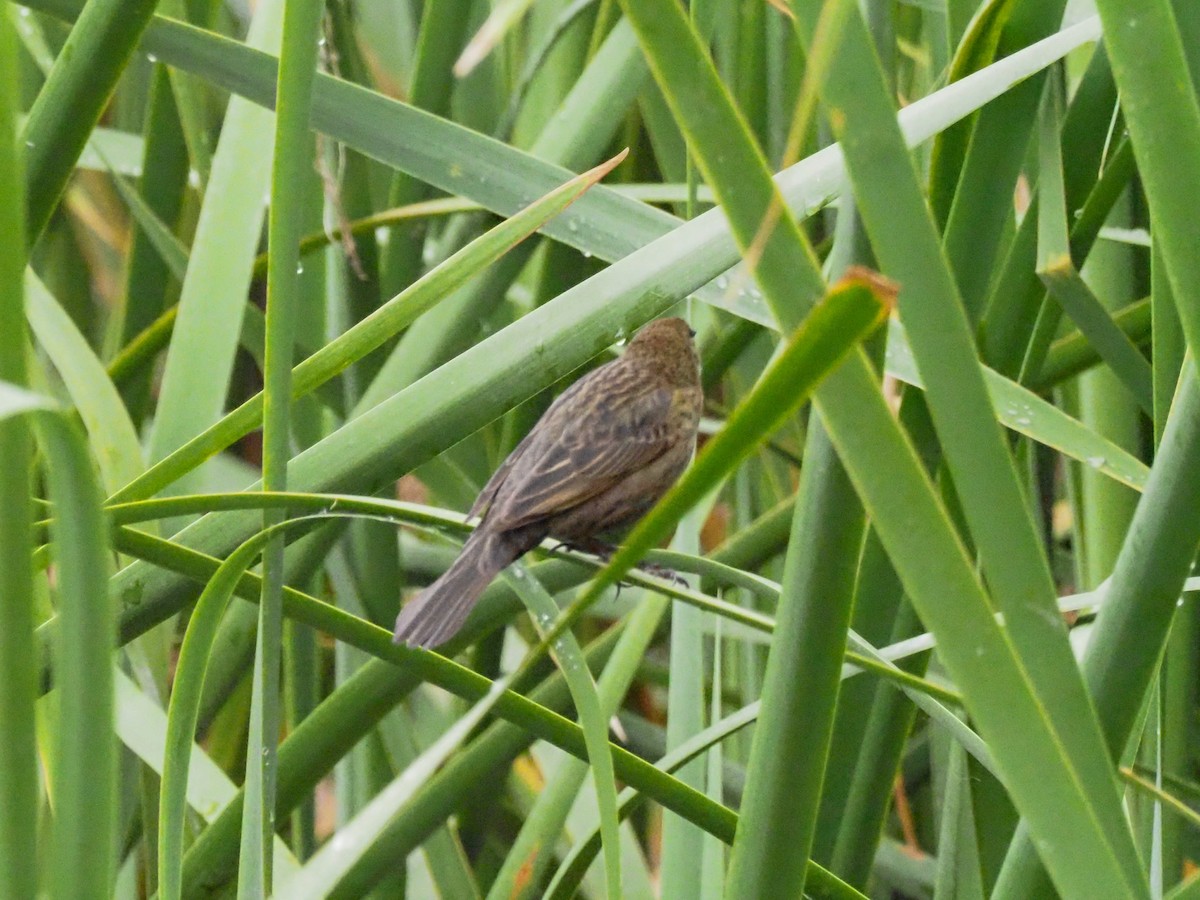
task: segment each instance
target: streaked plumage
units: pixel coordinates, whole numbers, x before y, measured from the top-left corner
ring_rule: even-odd
[[[401,610],[396,625],[394,641],[421,647],[438,646],[454,635],[485,588],[502,569],[547,537],[586,547],[600,535],[630,525],[648,511],[684,470],[693,452],[702,403],[698,359],[689,327],[681,318],[666,318],[649,323],[635,336],[619,359],[595,369],[562,394],[489,480],[470,511],[483,519],[450,569]]]

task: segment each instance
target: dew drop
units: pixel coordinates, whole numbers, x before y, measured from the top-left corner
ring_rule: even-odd
[[[1098,469],[1106,464],[1106,458],[1102,456],[1093,456],[1091,457],[1087,457],[1085,461],[1090,467]]]

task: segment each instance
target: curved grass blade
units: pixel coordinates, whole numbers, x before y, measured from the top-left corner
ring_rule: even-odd
[[[175,900],[182,896],[182,869],[184,842],[184,821],[193,744],[206,672],[221,618],[238,584],[273,536],[321,517],[310,516],[293,519],[268,527],[240,545],[226,560],[222,561],[206,584],[189,620],[179,654],[168,712],[160,797],[158,859],[159,896],[167,900]]]
[[[137,432],[119,395],[103,366],[74,322],[31,269],[25,277],[26,315],[33,335],[45,351],[62,379],[87,432],[93,455],[98,464],[104,489],[109,493],[137,478],[144,468],[141,447]]]
[[[115,645],[115,609],[104,585],[110,568],[108,530],[85,442],[69,418],[50,399],[0,381],[0,419],[26,415],[34,421],[47,462],[50,494],[59,512],[51,526],[55,566],[59,624],[54,649],[58,700],[53,793],[58,814],[54,819],[52,856],[72,862],[52,868],[50,895],[61,899],[109,897],[115,868],[117,797],[117,759],[114,729],[112,665]]]
[[[589,770],[587,765],[577,759],[567,759],[557,766],[539,793],[535,806],[525,820],[488,892],[487,900],[520,900],[531,896],[533,887],[542,884],[551,860],[541,850],[545,835],[559,833],[567,822],[570,809]],[[668,606],[667,599],[653,592],[646,592],[645,597],[626,621],[611,657],[598,681],[601,706],[606,720],[615,714],[634,679],[638,667]]]
[[[611,756],[608,749],[608,718],[603,712],[596,685],[584,661],[581,647],[571,632],[560,632],[556,638],[549,634],[559,609],[550,595],[520,561],[505,572],[505,578],[526,606],[541,638],[547,644],[571,691],[587,747],[588,763],[592,770],[603,838],[607,895],[612,900],[619,900],[621,888],[620,842],[616,792]]]
[[[720,742],[755,722],[759,715],[761,703],[755,702],[713,724],[673,750],[656,763],[656,767],[668,772],[673,772]],[[578,840],[558,869],[545,895],[546,900],[564,900],[574,895],[578,885],[600,848],[600,835],[598,829]],[[808,890],[812,896],[848,900],[865,900],[863,895],[817,864],[808,862]],[[619,797],[619,814],[623,820],[634,812],[647,798],[634,788],[626,788]]]

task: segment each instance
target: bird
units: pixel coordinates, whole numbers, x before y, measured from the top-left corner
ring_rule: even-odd
[[[695,333],[682,318],[671,317],[652,320],[637,332],[617,359],[594,369],[561,394],[489,479],[468,514],[481,519],[450,568],[401,609],[394,630],[393,642],[415,648],[436,648],[454,636],[491,580],[510,564],[549,537],[575,548],[604,555],[612,550],[601,538],[628,527],[642,517],[680,476],[693,456],[703,400]]]

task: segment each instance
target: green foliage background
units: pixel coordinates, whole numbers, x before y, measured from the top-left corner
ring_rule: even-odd
[[[692,0],[260,0],[251,8],[205,0],[35,0],[5,6],[0,28],[0,815],[0,897],[731,897],[1144,898],[1198,896],[1200,614],[1192,568],[1200,538],[1200,274],[1192,221],[1200,172],[1200,8],[1186,0]],[[697,462],[607,564],[546,544],[492,584],[461,634],[438,654],[393,646],[389,633],[400,602],[450,564],[473,495],[564,384],[610,356],[647,319],[682,313],[698,332],[708,405]],[[687,576],[673,584],[635,568],[645,559]]]

